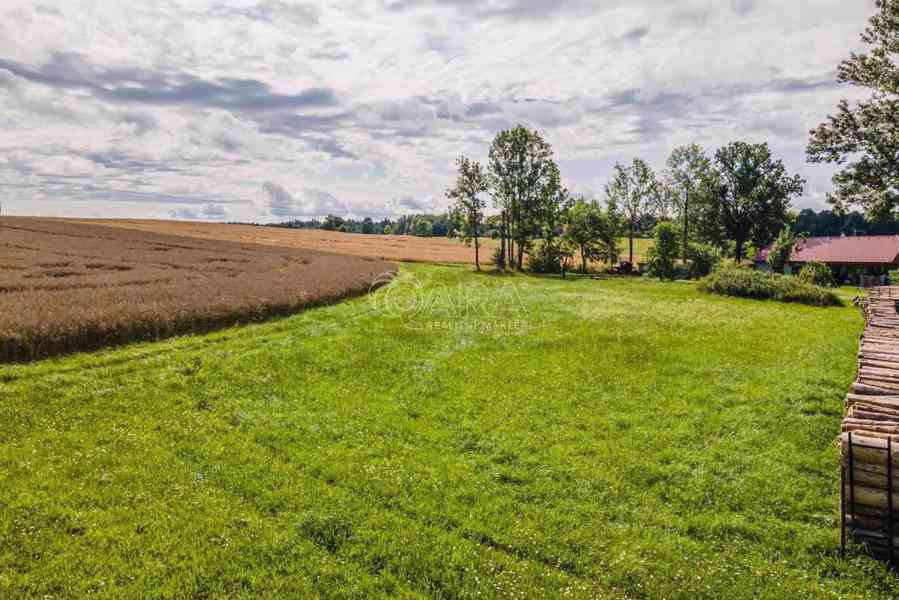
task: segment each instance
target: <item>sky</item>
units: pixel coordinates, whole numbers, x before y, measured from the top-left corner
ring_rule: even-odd
[[[212,0],[129,2],[94,0],[3,0],[0,4],[0,200],[4,214],[270,222],[338,215],[375,218],[444,210],[457,155],[483,160],[497,131],[520,124],[537,129],[552,144],[566,185],[576,194],[600,198],[615,163],[642,157],[659,170],[673,147],[696,142],[711,152],[730,141],[768,142],[790,171],[808,179],[805,193],[793,207],[824,209],[833,169],[804,161],[808,130],[824,120],[841,98],[856,98],[860,91],[836,83],[836,65],[862,46],[858,36],[875,10],[874,0],[338,0],[323,2],[276,0]]]

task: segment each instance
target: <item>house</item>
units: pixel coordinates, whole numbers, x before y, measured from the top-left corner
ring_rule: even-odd
[[[800,240],[794,248],[788,263],[787,272],[797,272],[805,263],[816,262],[829,265],[838,281],[849,281],[865,285],[885,283],[885,277],[890,270],[899,268],[899,235],[877,235],[870,236],[811,237]],[[773,244],[758,253],[755,259],[756,268],[763,270],[770,269],[767,260]]]

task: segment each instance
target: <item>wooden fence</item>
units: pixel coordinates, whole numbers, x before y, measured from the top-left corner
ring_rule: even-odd
[[[899,449],[899,287],[877,287],[869,290],[862,304],[866,325],[860,344],[858,377],[846,399],[846,413],[842,424],[841,445],[842,480],[841,497],[841,543],[845,553],[847,537],[865,546],[872,555],[896,565],[899,552],[899,540],[896,536],[896,522],[899,518]]]

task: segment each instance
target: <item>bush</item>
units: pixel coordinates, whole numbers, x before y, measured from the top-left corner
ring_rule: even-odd
[[[649,275],[661,279],[675,279],[676,274],[674,264],[679,255],[679,244],[678,233],[674,225],[669,222],[663,222],[656,225],[653,233],[654,243],[648,254],[650,264]]]
[[[812,262],[804,265],[799,274],[799,279],[803,282],[811,285],[815,285],[825,287],[835,287],[836,283],[832,271],[829,266],[821,263]]]
[[[889,270],[888,275],[889,281],[891,285],[899,285],[899,269]]]
[[[790,260],[794,249],[799,239],[792,231],[791,227],[788,225],[783,228],[778,236],[773,243],[768,256],[768,263],[773,271],[779,273],[783,273],[786,266]]]
[[[493,262],[496,268],[502,270],[506,267],[505,255],[503,251],[502,247],[496,247],[493,252]]]
[[[784,302],[791,302],[817,306],[838,306],[843,304],[839,297],[831,291],[804,282],[800,279],[772,273],[767,273],[729,266],[719,268],[700,282],[699,289],[708,293],[731,296],[759,299],[771,299]]]
[[[688,248],[689,274],[690,279],[698,279],[709,275],[717,266],[721,261],[721,255],[720,250],[713,246],[708,244],[691,243]]]
[[[547,243],[546,241],[538,241],[533,247],[528,255],[527,266],[529,271],[533,273],[561,273],[562,250],[558,244]]]

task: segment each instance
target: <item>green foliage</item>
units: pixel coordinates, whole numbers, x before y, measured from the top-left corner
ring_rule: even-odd
[[[500,211],[501,222],[500,231],[501,239],[515,242],[517,254],[502,262],[518,269],[522,268],[526,246],[532,238],[540,236],[547,211],[547,203],[556,203],[562,198],[559,171],[554,159],[552,148],[537,131],[532,131],[520,125],[514,128],[502,131],[497,134],[490,148],[487,168],[491,192],[495,205]]]
[[[383,229],[383,234],[386,235],[391,235],[393,234],[393,230],[391,226],[390,225],[386,225]]]
[[[570,209],[567,214],[567,221],[564,234],[564,240],[570,247],[579,253],[582,272],[587,273],[589,261],[600,259],[600,239],[604,234],[603,230],[607,223],[604,219],[602,211],[593,203],[589,203],[580,198]]]
[[[652,170],[646,162],[636,157],[630,166],[615,165],[615,173],[611,182],[606,185],[606,193],[609,212],[617,215],[619,210],[626,225],[629,245],[628,250],[628,262],[634,264],[634,238],[639,221],[647,216],[658,215],[663,199],[662,188]]]
[[[714,159],[715,173],[714,194],[705,208],[707,220],[716,221],[728,238],[735,242],[735,258],[739,261],[746,257],[745,251],[748,243],[752,243],[759,247],[765,247],[786,224],[791,198],[802,193],[805,181],[799,175],[789,176],[781,160],[775,160],[767,143],[753,144],[742,142],[733,142],[717,151]]]
[[[766,273],[750,269],[725,266],[717,269],[707,277],[700,281],[699,288],[704,292],[723,295],[759,299],[768,299],[818,306],[841,306],[843,303],[839,296],[833,292],[802,281],[798,278],[772,273]]]
[[[888,275],[889,281],[891,285],[899,285],[899,269],[894,269],[889,271]]]
[[[507,265],[506,260],[506,253],[504,252],[502,247],[496,246],[493,251],[492,260],[494,265],[497,269],[501,270],[505,269]]]
[[[561,244],[557,243],[549,242],[545,240],[537,240],[533,245],[528,255],[527,266],[528,270],[533,273],[558,273],[562,272],[563,266],[563,261],[565,257]]]
[[[321,225],[321,229],[331,231],[340,231],[340,227],[344,227],[344,231],[346,231],[345,224],[345,220],[341,217],[329,213]]]
[[[693,243],[689,245],[688,255],[689,267],[688,276],[692,279],[696,279],[707,276],[715,269],[722,259],[720,250],[711,244]]]
[[[828,117],[827,121],[811,132],[807,153],[811,162],[838,164],[844,167],[832,178],[837,192],[829,196],[829,201],[842,213],[852,206],[860,206],[872,220],[892,216],[899,204],[899,160],[899,137],[895,134],[899,126],[899,69],[895,57],[899,49],[899,3],[895,0],[877,0],[878,14],[872,17],[860,39],[871,48],[866,52],[854,53],[838,66],[838,80],[858,88],[868,88],[872,92],[870,97],[852,104],[847,100],[840,100],[835,114]]]
[[[654,243],[649,253],[650,275],[662,279],[674,279],[676,274],[675,262],[679,256],[680,242],[676,226],[669,222],[662,222],[655,226],[653,235]]]
[[[431,237],[433,234],[433,224],[428,220],[421,218],[414,220],[412,231],[413,235],[420,237]]]
[[[799,274],[799,279],[803,282],[812,285],[826,287],[836,287],[836,283],[831,268],[825,264],[814,262],[804,264]]]
[[[487,192],[489,185],[487,174],[478,162],[469,160],[464,155],[457,160],[457,165],[459,173],[454,187],[446,191],[446,198],[451,202],[450,213],[453,223],[457,227],[451,227],[456,235],[460,237],[465,244],[470,245],[474,242],[476,268],[480,271],[479,248],[480,250],[479,236],[484,217],[483,211],[486,205],[482,194]]]
[[[860,318],[855,308],[824,310],[778,303],[756,303],[699,294],[693,286],[627,278],[579,279],[480,276],[465,269],[404,264],[401,278],[372,296],[259,325],[20,366],[0,366],[0,598],[286,598],[355,599],[646,598],[751,600],[757,598],[898,598],[899,581],[888,568],[857,553],[838,559],[839,453],[832,443],[841,417],[841,401],[855,374]],[[477,327],[432,328],[446,319],[442,304],[461,292],[484,311]],[[393,314],[372,310],[372,302],[386,297],[424,310]],[[529,316],[523,325],[505,321],[499,307],[506,304]],[[189,378],[177,370],[196,355],[204,366]],[[212,410],[196,410],[204,398]]]
[[[790,226],[786,225],[780,232],[774,242],[768,256],[768,262],[772,270],[777,273],[783,273],[786,265],[789,261],[797,242],[799,239],[793,232]]]

